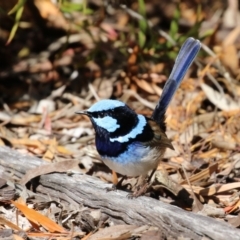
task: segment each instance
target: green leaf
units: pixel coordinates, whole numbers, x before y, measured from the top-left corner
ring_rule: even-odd
[[[23,5],[19,8],[18,9],[16,13],[15,20],[15,22],[12,28],[8,39],[6,45],[7,45],[11,42],[14,37],[19,26],[20,19],[21,19],[24,8],[24,5]]]
[[[8,15],[10,15],[18,11],[20,8],[24,6],[27,0],[19,0],[17,4],[8,12]]]
[[[144,33],[141,31],[139,31],[138,34],[138,39],[139,45],[142,49],[144,46],[146,41],[146,37]]]
[[[144,0],[138,0],[139,9],[139,13],[144,17],[146,16],[146,9]]]
[[[210,29],[206,30],[203,34],[202,32],[201,37],[198,38],[201,40],[202,40],[213,35],[215,31],[215,29]]]
[[[147,27],[147,23],[145,19],[141,20],[139,22],[139,27],[142,32],[146,33]]]
[[[83,0],[81,4],[77,3],[75,3],[67,1],[63,1],[60,6],[61,11],[64,12],[70,13],[74,12],[79,11],[85,14],[91,14],[94,12],[89,8],[87,8],[87,1],[85,0]]]
[[[171,21],[169,34],[170,34],[171,37],[175,40],[176,40],[178,31],[179,31],[179,27],[180,11],[178,7],[177,7],[174,13],[173,20]]]
[[[69,12],[70,13],[76,11],[82,11],[83,7],[83,5],[82,4],[78,4],[74,3],[64,2],[60,7],[61,11],[65,12]]]
[[[148,26],[146,18],[146,11],[145,4],[144,0],[138,0],[138,6],[139,4],[138,10],[141,15],[144,19],[139,20],[139,27],[142,32],[146,33]]]

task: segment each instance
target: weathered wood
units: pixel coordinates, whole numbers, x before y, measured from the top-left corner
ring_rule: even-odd
[[[118,222],[123,223],[139,225],[148,225],[157,226],[163,232],[165,236],[171,236],[175,238],[182,236],[192,239],[202,239],[202,237],[206,237],[219,240],[223,239],[240,239],[240,230],[232,227],[225,223],[216,220],[212,218],[203,216],[185,211],[179,208],[148,197],[140,197],[136,199],[129,199],[126,197],[127,193],[122,191],[108,192],[105,189],[111,185],[105,183],[94,177],[81,174],[74,174],[70,176],[66,174],[53,173],[46,175],[40,177],[39,184],[35,191],[39,194],[48,195],[54,199],[63,201],[70,204],[77,205],[82,204],[89,207],[98,209],[99,208],[107,215]],[[20,179],[26,171],[32,168],[44,164],[41,160],[35,157],[25,156],[14,150],[4,147],[0,147],[0,174],[12,173]]]

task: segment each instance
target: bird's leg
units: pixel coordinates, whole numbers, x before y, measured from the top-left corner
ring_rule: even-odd
[[[124,176],[118,181],[119,182],[115,185],[116,189],[121,189],[123,187],[122,184],[123,182],[126,178],[126,176]]]
[[[111,188],[106,188],[107,191],[114,191],[118,189],[122,189],[123,188],[122,184],[126,177],[127,176],[123,176],[118,182],[117,184],[113,184]]]
[[[148,178],[147,182],[150,183],[151,181],[151,179],[156,171],[156,169],[153,169],[149,177]]]
[[[147,179],[146,181],[146,179],[142,180],[142,183],[141,181],[140,185],[133,193],[129,194],[128,193],[128,198],[136,198],[145,194],[151,185],[151,180],[156,170],[155,168],[154,171],[153,169],[150,175]]]

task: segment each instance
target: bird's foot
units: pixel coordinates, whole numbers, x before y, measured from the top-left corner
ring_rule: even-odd
[[[112,187],[109,187],[105,188],[107,192],[114,191],[118,190],[117,189],[117,185],[113,184]]]
[[[117,185],[113,184],[112,187],[109,187],[105,188],[107,192],[119,190],[124,190],[128,188],[128,186],[132,187],[130,183],[128,183],[124,185],[120,185],[120,187],[117,183]]]
[[[145,183],[137,189],[132,193],[128,194],[127,197],[127,198],[131,199],[136,198],[140,196],[145,195],[145,194],[150,186],[151,185],[147,182]]]
[[[120,181],[119,180],[117,184],[113,184],[112,187],[107,187],[106,190],[107,192],[112,191],[116,191],[117,189],[122,190],[126,189],[128,186],[132,187],[130,183],[128,183],[124,185],[122,185],[123,182],[126,177],[124,176],[123,176]]]

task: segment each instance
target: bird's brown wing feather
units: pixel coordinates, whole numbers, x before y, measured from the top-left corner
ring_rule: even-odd
[[[169,148],[173,150],[175,150],[174,149],[171,142],[168,138],[165,133],[155,121],[149,119],[148,122],[152,129],[154,133],[154,138],[149,142],[147,144],[153,147],[162,148]]]

